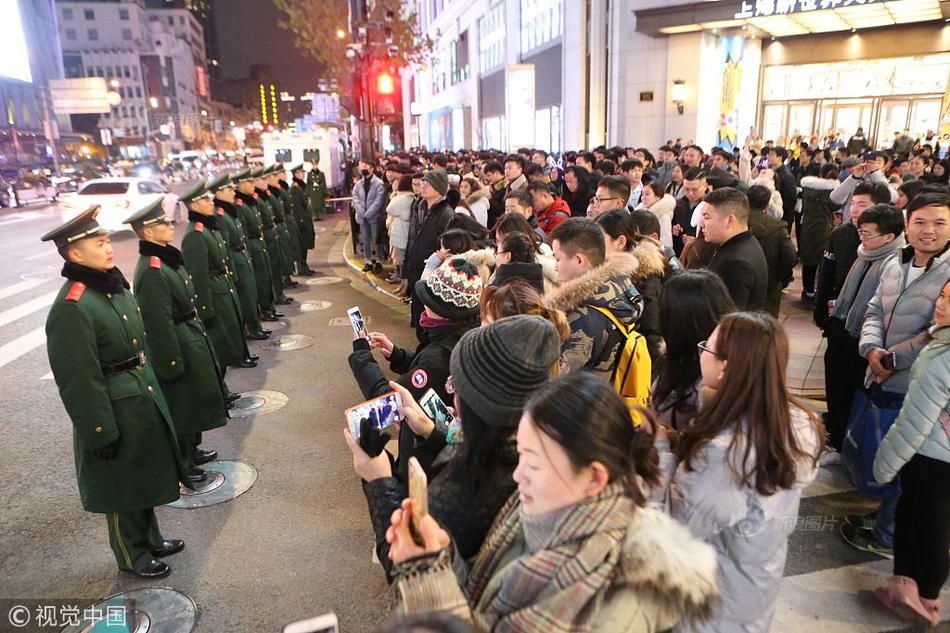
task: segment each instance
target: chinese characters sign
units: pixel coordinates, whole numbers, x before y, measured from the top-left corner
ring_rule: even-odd
[[[739,12],[735,14],[735,19],[743,19],[800,13],[875,4],[886,0],[741,0]]]

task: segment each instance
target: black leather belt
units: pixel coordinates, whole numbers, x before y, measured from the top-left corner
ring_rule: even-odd
[[[240,244],[232,248],[235,252],[241,252],[245,251],[246,247],[244,244]]]
[[[275,225],[279,225],[283,224],[283,220],[279,220],[279,221],[275,219]]]
[[[129,370],[133,369],[146,363],[146,356],[144,352],[140,351],[137,355],[126,360],[116,363],[102,365],[102,371],[105,376],[109,376]]]
[[[197,318],[198,313],[196,308],[192,308],[189,312],[183,315],[173,317],[173,321],[176,323],[181,323],[189,321]]]
[[[262,239],[263,237],[263,235],[262,234],[258,234],[254,235],[249,234],[246,236],[250,239]]]
[[[276,224],[264,224],[263,227],[264,230],[271,230],[275,228]]]

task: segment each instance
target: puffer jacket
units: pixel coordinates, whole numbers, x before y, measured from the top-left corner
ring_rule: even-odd
[[[487,227],[488,221],[490,202],[490,192],[487,187],[483,187],[475,191],[465,198],[465,201],[471,211],[473,217],[483,226]]]
[[[370,181],[370,187],[367,193],[364,179],[360,179],[353,187],[352,195],[355,218],[358,223],[373,222],[380,218],[384,210],[386,202],[386,195],[384,183],[377,176],[371,176]]]
[[[673,215],[676,205],[676,198],[667,193],[650,207],[646,207],[642,202],[636,208],[649,211],[659,220],[660,228],[660,240],[663,245],[670,248],[673,248],[673,242],[672,227]]]
[[[488,248],[468,251],[457,256],[462,258],[476,266],[486,285],[493,279],[493,272],[495,268],[494,249]],[[541,244],[540,253],[536,253],[535,257],[536,263],[540,264],[542,273],[544,289],[545,292],[551,291],[559,285],[555,264],[551,247],[546,244]]]
[[[801,492],[817,476],[817,467],[811,458],[799,462],[796,485],[767,496],[759,494],[753,486],[741,485],[736,477],[729,447],[735,428],[734,424],[710,441],[692,461],[692,471],[680,466],[672,480],[669,497],[672,516],[688,527],[694,536],[708,542],[717,552],[717,580],[722,600],[712,619],[702,624],[676,627],[674,631],[721,633],[765,633],[769,631],[785,567],[788,536],[796,526]],[[817,455],[819,443],[818,427],[802,410],[791,408],[792,424],[800,447],[812,456]],[[666,451],[661,449],[661,463],[667,463]],[[754,463],[755,455],[753,450],[749,463]],[[743,446],[736,454],[745,452]]]
[[[914,249],[909,245],[883,264],[880,284],[869,304],[862,328],[859,345],[859,353],[865,358],[873,348],[882,348],[896,355],[895,369],[889,378],[882,383],[882,389],[887,392],[902,394],[907,393],[910,377],[910,368],[930,339],[929,329],[933,316],[935,303],[950,273],[950,249],[946,249],[930,261],[923,275],[905,287],[905,282],[914,258]]]
[[[545,295],[545,302],[549,307],[564,311],[567,315],[571,334],[562,346],[562,371],[566,372],[587,369],[609,381],[619,357],[618,351],[625,339],[607,317],[589,306],[603,307],[611,311],[615,317],[627,326],[633,325],[639,316],[638,311],[625,294],[631,285],[631,278],[641,266],[636,257],[629,253],[611,253],[605,262]]]
[[[830,199],[831,192],[837,187],[838,183],[836,179],[825,179],[809,176],[801,179],[802,195],[801,232],[798,240],[798,252],[803,265],[810,266],[816,266],[821,263],[823,253],[829,237],[834,227],[834,213],[837,207]]]
[[[390,234],[390,242],[393,247],[402,250],[406,249],[408,243],[411,212],[414,196],[412,192],[397,192],[388,205],[386,209],[386,213],[393,218],[393,222]]]
[[[932,340],[923,350],[911,369],[911,381],[899,415],[880,444],[874,462],[874,478],[881,483],[886,483],[892,480],[906,463],[916,454],[950,463],[950,440],[939,419],[942,413],[950,414],[950,327],[936,327],[931,330]]]

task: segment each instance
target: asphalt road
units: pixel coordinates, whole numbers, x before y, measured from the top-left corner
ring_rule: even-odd
[[[318,223],[317,249],[311,252],[310,265],[322,275],[342,277],[341,282],[323,286],[302,286],[288,293],[298,301],[319,300],[332,304],[326,309],[304,313],[289,305],[284,311],[287,327],[278,333],[313,336],[314,345],[298,351],[254,350],[262,359],[257,369],[229,370],[226,380],[233,391],[268,389],[283,393],[290,399],[285,408],[261,416],[232,419],[226,427],[205,434],[204,446],[217,449],[221,457],[251,463],[260,473],[254,486],[241,497],[220,505],[191,511],[162,507],[157,512],[165,536],[186,539],[186,551],[168,559],[173,574],[153,584],[117,571],[108,543],[105,517],[82,511],[75,483],[70,423],[49,373],[43,330],[48,307],[61,284],[61,262],[54,248],[38,239],[61,221],[56,208],[8,211],[0,216],[0,242],[4,254],[0,271],[0,405],[4,432],[0,452],[0,586],[0,598],[98,598],[135,587],[168,586],[193,597],[200,613],[196,632],[278,631],[288,622],[335,610],[345,631],[372,631],[388,614],[387,586],[381,569],[371,561],[373,540],[365,502],[342,436],[344,409],[362,399],[346,362],[352,335],[345,309],[358,304],[374,329],[387,332],[396,341],[413,342],[405,306],[372,289],[349,272],[341,257],[345,226],[338,214]],[[113,236],[117,265],[130,277],[138,256],[135,235],[127,233]],[[0,614],[0,631],[6,624],[6,614]],[[177,227],[177,244],[185,227]]]

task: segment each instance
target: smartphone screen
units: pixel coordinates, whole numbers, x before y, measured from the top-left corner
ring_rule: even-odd
[[[283,628],[283,633],[338,633],[338,619],[335,613],[330,613],[291,623],[287,625]]]
[[[422,397],[419,402],[428,417],[436,423],[446,427],[454,421],[454,417],[445,404],[433,389],[429,389]]]
[[[362,420],[368,418],[372,427],[381,430],[403,420],[399,408],[402,404],[400,395],[395,392],[390,392],[379,397],[347,409],[345,413],[350,431],[355,440],[359,440]]]
[[[368,338],[368,333],[363,316],[362,315],[358,306],[355,306],[346,311],[351,323],[355,334],[359,337],[364,338]]]
[[[412,502],[412,509],[410,530],[417,545],[423,545],[420,528],[420,522],[428,513],[427,478],[426,474],[415,457],[411,457],[408,462],[409,480],[409,496]]]

